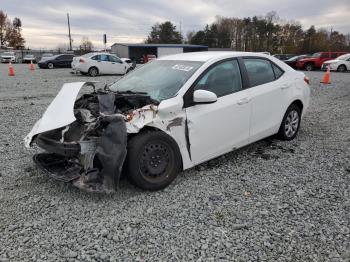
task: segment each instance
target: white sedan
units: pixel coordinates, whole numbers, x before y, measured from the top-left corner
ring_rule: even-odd
[[[326,71],[329,66],[331,71],[345,72],[349,70],[350,72],[350,55],[349,53],[340,56],[333,60],[329,60],[323,63],[321,69]]]
[[[71,65],[73,70],[81,73],[85,75],[89,75],[93,77],[99,75],[103,75],[114,74],[123,75],[130,71],[130,64],[126,63],[118,57],[114,55],[107,53],[89,53],[79,57],[74,57]]]
[[[35,162],[53,178],[69,182],[82,189],[94,192],[112,192],[115,187],[114,182],[119,180],[122,168],[132,182],[143,189],[156,190],[166,187],[174,180],[179,171],[187,169],[233,150],[270,136],[277,134],[280,139],[291,140],[295,138],[300,127],[301,119],[308,107],[310,94],[309,79],[301,72],[296,71],[281,61],[271,56],[256,53],[234,52],[197,52],[172,55],[148,63],[123,77],[108,88],[76,98],[82,87],[93,84],[84,82],[66,84],[25,139],[26,146],[31,146],[33,141],[47,152],[34,156]]]

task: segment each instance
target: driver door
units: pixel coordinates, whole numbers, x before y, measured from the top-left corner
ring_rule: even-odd
[[[193,89],[191,88],[188,92],[193,92],[200,89],[210,91],[216,94],[218,98],[216,102],[208,104],[193,104],[186,107],[186,111],[187,119],[191,158],[194,164],[198,164],[233,150],[234,149],[248,144],[249,140],[249,130],[251,110],[251,98],[249,88],[244,90],[239,65],[237,59],[230,59],[215,64],[200,77],[195,84]]]
[[[126,71],[126,65],[118,58],[114,56],[110,55],[109,58],[111,65],[111,74],[124,74]]]

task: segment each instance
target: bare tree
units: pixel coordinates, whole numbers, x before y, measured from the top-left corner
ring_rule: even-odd
[[[91,41],[90,41],[88,37],[83,37],[81,41],[80,49],[84,51],[85,52],[89,52],[93,50],[93,45]]]

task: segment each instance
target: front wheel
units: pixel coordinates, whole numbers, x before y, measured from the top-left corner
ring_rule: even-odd
[[[301,111],[299,107],[294,104],[292,104],[287,110],[282,121],[278,134],[278,136],[280,139],[289,141],[295,138],[299,130],[301,118]]]
[[[164,188],[170,184],[176,177],[181,168],[181,156],[176,143],[173,139],[166,134],[160,131],[155,131],[153,132],[148,132],[142,133],[131,139],[128,144],[128,153],[126,162],[127,168],[127,177],[137,186],[146,190],[159,190]]]
[[[346,66],[344,65],[340,65],[337,69],[338,72],[346,72],[347,70]]]

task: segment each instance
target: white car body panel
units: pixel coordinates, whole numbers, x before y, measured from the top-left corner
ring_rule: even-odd
[[[77,82],[75,83],[68,83],[64,84],[62,88],[46,110],[42,117],[36,123],[32,129],[29,133],[25,138],[25,146],[30,147],[32,140],[35,135],[62,127],[70,124],[76,120],[74,113],[74,104],[78,94],[82,87],[91,84],[91,82]]]
[[[251,115],[250,90],[246,89],[239,92],[235,93],[218,98],[217,102],[209,104],[201,104],[195,105],[186,109],[186,113],[188,121],[189,139],[191,142],[191,153],[193,164],[198,164],[212,158],[230,151],[236,148],[242,147],[248,143],[249,135],[250,113]],[[246,102],[241,103],[244,99]]]
[[[304,81],[304,74],[294,70],[284,63],[270,56],[262,54],[241,52],[198,52],[173,55],[159,58],[159,60],[200,61],[205,62],[184,84],[175,97],[161,101],[158,106],[150,105],[134,110],[131,120],[126,121],[127,133],[137,133],[146,126],[154,127],[168,134],[177,142],[183,160],[183,170],[198,164],[278,132],[278,128],[289,105],[296,100],[301,100],[303,104],[303,114],[309,105],[310,88]],[[224,59],[237,57],[240,56],[250,56],[267,58],[279,66],[284,72],[281,78],[266,84],[245,89],[235,93],[220,97],[216,102],[209,104],[200,104],[189,107],[183,109],[183,96],[186,92],[204,71],[213,64]],[[42,119],[38,121],[25,139],[26,146],[30,146],[33,137],[39,133],[65,126],[75,121],[73,109],[75,100],[81,88],[89,83],[77,83],[65,84],[60,92],[43,115]]]

